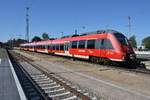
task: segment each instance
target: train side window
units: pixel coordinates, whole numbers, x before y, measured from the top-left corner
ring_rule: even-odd
[[[102,39],[101,42],[100,49],[113,49],[113,47],[110,40],[108,39]]]
[[[101,41],[100,49],[105,49],[105,43],[103,42],[105,42],[103,38]]]
[[[109,39],[105,39],[106,50],[107,49],[113,49],[113,47],[111,41]]]
[[[87,49],[95,49],[95,40],[87,40]]]
[[[42,49],[44,49],[44,46],[42,44]]]
[[[49,46],[48,44],[48,49],[51,50],[52,49],[50,44]]]
[[[64,50],[64,44],[60,44],[60,50]]]
[[[55,45],[53,43],[52,47],[54,51],[55,49]]]
[[[77,48],[77,41],[72,41],[72,43],[71,47],[73,48]]]
[[[79,46],[77,47],[81,48],[85,48],[85,40],[80,40],[79,42]]]
[[[56,50],[59,50],[59,45],[57,44],[56,46]]]

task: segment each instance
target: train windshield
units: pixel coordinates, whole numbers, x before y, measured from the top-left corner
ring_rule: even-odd
[[[116,33],[114,34],[118,41],[123,45],[128,45],[128,41],[126,37],[123,35],[119,33]]]

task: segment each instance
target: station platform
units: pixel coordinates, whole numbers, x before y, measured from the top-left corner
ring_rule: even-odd
[[[23,91],[21,86],[16,75],[11,63],[6,50],[4,49],[0,49],[0,100],[26,100],[26,98]]]

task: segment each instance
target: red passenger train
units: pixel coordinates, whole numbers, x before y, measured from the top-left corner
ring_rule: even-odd
[[[59,39],[51,40],[36,42],[31,43],[21,44],[21,49],[26,50],[37,52],[48,53],[59,55],[82,58],[87,59],[88,59],[94,62],[100,62],[105,60],[121,62],[128,62],[133,61],[136,57],[132,47],[131,46],[128,40],[122,33],[112,30],[99,30],[95,32],[93,32],[85,33],[78,36],[73,36],[61,38]]]

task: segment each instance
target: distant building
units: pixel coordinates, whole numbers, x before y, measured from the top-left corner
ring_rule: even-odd
[[[141,45],[136,47],[138,48],[136,49],[141,50],[145,50],[145,46]]]

